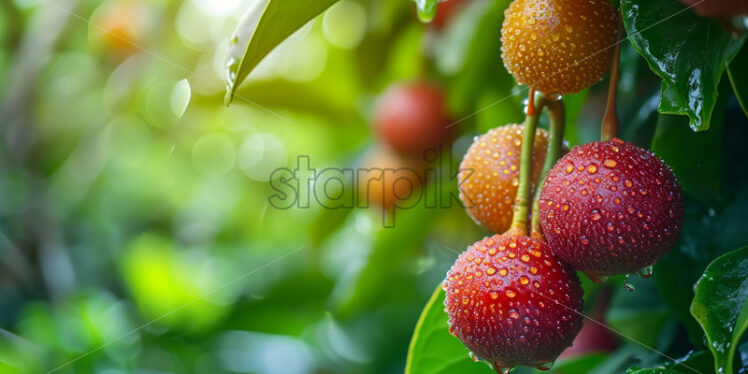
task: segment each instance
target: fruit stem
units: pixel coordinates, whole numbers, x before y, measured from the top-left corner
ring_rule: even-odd
[[[532,205],[532,235],[542,239],[542,235],[539,220],[539,209],[538,202],[546,174],[556,163],[561,156],[563,149],[563,141],[565,129],[565,107],[562,100],[555,101],[547,99],[545,104],[548,110],[550,119],[550,124],[549,143],[539,181],[536,187],[535,196]]]
[[[621,46],[622,42],[618,42],[614,48],[614,55],[611,70],[608,95],[605,114],[602,121],[601,132],[601,140],[606,141],[618,136],[619,122],[616,105],[617,101],[618,86],[620,78],[620,60]],[[618,35],[623,35],[623,30],[622,17],[618,14]]]
[[[512,224],[509,230],[512,234],[523,236],[527,235],[528,216],[530,200],[531,172],[534,143],[536,130],[542,108],[545,103],[544,96],[540,93],[535,94],[532,90],[530,96],[534,96],[532,113],[529,109],[530,102],[528,102],[528,113],[523,125],[523,135],[520,164],[520,172],[518,188],[513,210]]]
[[[529,89],[527,113],[528,116],[534,116],[536,111],[535,108],[535,93],[536,93],[535,89],[530,86]]]

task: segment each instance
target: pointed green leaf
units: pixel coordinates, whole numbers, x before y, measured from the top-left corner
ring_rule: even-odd
[[[283,41],[338,0],[260,0],[245,14],[229,41],[230,46],[226,62],[227,93],[225,99],[226,105],[230,104],[237,88],[254,68],[277,46]]]
[[[406,367],[405,374],[447,374],[451,373],[472,374],[489,374],[494,373],[487,364],[475,363],[469,356],[469,352],[461,342],[449,333],[448,326],[448,317],[444,310],[445,295],[440,284],[424,309],[419,319],[410,345]]]
[[[715,19],[699,17],[676,0],[621,0],[621,6],[625,27],[628,33],[628,37],[636,51],[646,59],[651,69],[663,79],[659,112],[663,113],[687,115],[690,119],[690,126],[695,131],[702,131],[709,128],[712,114],[717,97],[717,89],[722,74],[745,40],[745,36],[733,38]]]
[[[748,115],[748,48],[742,48],[729,65],[728,70],[728,75],[736,96],[744,112]]]
[[[701,325],[706,335],[708,346],[715,358],[715,371],[719,373],[733,374],[733,357],[741,336],[748,327],[748,274],[748,245],[719,257],[710,264],[695,287],[695,296],[691,308],[691,312],[694,317]]]

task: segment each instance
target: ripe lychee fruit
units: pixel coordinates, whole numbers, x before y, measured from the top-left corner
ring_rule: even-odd
[[[389,88],[380,98],[374,111],[374,125],[376,132],[381,139],[392,148],[403,155],[421,156],[424,151],[437,148],[450,140],[452,132],[451,124],[452,120],[446,109],[444,93],[440,87],[434,84],[423,81],[397,84]]]
[[[510,227],[513,214],[512,209],[518,188],[521,147],[524,127],[520,125],[508,125],[495,128],[476,139],[463,158],[458,176],[460,183],[460,197],[469,215],[479,224],[496,233],[502,233]],[[533,191],[539,179],[548,144],[548,134],[545,130],[537,129],[534,142],[531,178]]]
[[[460,339],[475,357],[491,363],[498,372],[507,372],[512,366],[523,365],[547,369],[563,350],[569,347],[582,326],[583,291],[575,272],[552,257],[546,244],[540,240],[524,236],[505,234],[485,238],[471,246],[461,254],[449,271],[443,285],[446,294],[445,309],[449,316],[449,332]]]
[[[578,92],[601,80],[602,76],[609,68],[618,34],[616,12],[608,0],[514,0],[506,11],[501,34],[502,56],[505,66],[520,84],[524,84],[547,94],[555,93],[564,94]]]
[[[668,166],[653,153],[616,138],[609,141],[591,143],[576,147],[568,154],[561,158],[548,173],[539,201],[539,218],[543,235],[554,254],[558,259],[587,274],[593,279],[613,275],[631,273],[652,265],[674,246],[683,222],[683,205],[680,187],[676,177]]]

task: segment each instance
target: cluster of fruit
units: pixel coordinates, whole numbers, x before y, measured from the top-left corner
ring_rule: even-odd
[[[443,283],[451,333],[460,339],[477,359],[485,360],[502,373],[519,364],[545,369],[573,342],[582,325],[583,291],[575,269],[583,272],[596,282],[608,276],[633,273],[651,274],[651,266],[676,244],[683,217],[683,206],[679,184],[671,169],[653,153],[616,138],[577,146],[569,152],[560,149],[543,180],[543,161],[549,149],[549,133],[524,125],[510,125],[496,128],[477,138],[464,157],[461,166],[461,197],[470,216],[478,223],[498,234],[478,241],[459,256]],[[545,100],[558,100],[561,94],[575,93],[599,81],[610,67],[619,33],[617,12],[608,0],[514,0],[506,11],[502,32],[502,58],[507,69],[517,81],[545,94]],[[542,183],[542,189],[534,202],[538,228],[527,234],[528,206]],[[531,139],[533,147],[522,147],[526,139]],[[528,108],[528,116],[538,115]]]

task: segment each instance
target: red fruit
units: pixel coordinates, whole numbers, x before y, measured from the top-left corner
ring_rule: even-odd
[[[513,215],[513,207],[519,183],[519,171],[523,125],[508,125],[495,128],[482,136],[477,137],[463,158],[458,177],[460,183],[460,198],[464,204],[469,215],[478,223],[496,233],[504,233],[510,226]],[[539,179],[548,143],[548,132],[539,128],[534,139],[532,172],[531,177],[533,191]]]
[[[446,294],[445,309],[449,316],[450,332],[462,341],[476,357],[492,363],[497,370],[503,371],[516,365],[548,368],[547,364],[553,362],[564,349],[571,345],[582,324],[583,291],[576,273],[553,258],[545,244],[540,240],[528,237],[504,234],[486,238],[469,247],[456,261],[448,273],[443,285]]]
[[[455,13],[462,6],[465,1],[463,0],[447,0],[439,2],[437,7],[437,11],[431,23],[435,29],[439,30],[443,29],[450,20],[451,20]]]
[[[380,99],[375,109],[374,120],[374,126],[380,138],[393,149],[404,155],[415,155],[420,156],[426,149],[434,149],[448,142],[451,137],[450,125],[452,121],[446,110],[443,92],[438,86],[425,82],[415,82],[411,83],[394,85],[385,92]]]
[[[539,217],[544,238],[558,259],[588,274],[593,280],[603,276],[631,273],[653,264],[676,244],[683,218],[683,205],[680,188],[677,179],[669,167],[653,153],[615,138],[609,141],[592,143],[576,147],[568,154],[559,160],[548,173],[539,201]]]
[[[574,93],[586,88],[599,81],[610,66],[615,43],[618,37],[616,11],[608,0],[514,0],[506,11],[501,34],[502,48],[502,58],[507,69],[519,83],[528,85],[544,93]]]
[[[748,14],[748,0],[681,0],[682,3],[690,7],[698,14],[702,16],[719,17],[730,17],[742,14]]]

